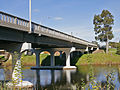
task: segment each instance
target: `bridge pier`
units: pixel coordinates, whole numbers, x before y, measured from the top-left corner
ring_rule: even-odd
[[[49,54],[51,54],[51,66],[55,66],[55,62],[54,51],[53,51]]]
[[[66,55],[66,66],[70,66],[70,52],[67,52]]]
[[[73,69],[77,68],[74,66],[70,66],[70,53],[74,51],[75,51],[75,47],[71,47],[73,48],[56,48],[44,49],[46,48],[42,49],[34,49],[34,51],[36,55],[36,67],[32,67],[31,69]],[[55,59],[54,54],[56,51],[60,51],[62,56],[62,52],[63,50],[66,54],[66,66],[55,66]],[[40,60],[39,56],[41,52],[43,52],[44,51],[48,51],[51,55],[50,61],[51,59],[50,64],[50,66],[41,66],[39,65],[40,61]]]
[[[63,67],[63,69],[76,69],[76,67],[75,66],[71,66],[70,63],[70,53],[76,50],[76,48],[74,47],[70,48],[65,49],[66,57],[66,66]]]
[[[21,51],[22,43],[11,43],[10,45],[4,46],[5,48],[3,49],[5,49],[11,53],[12,55],[12,82],[10,82],[6,83],[7,87],[10,88],[8,87],[13,87],[14,86],[16,88],[31,87],[33,87],[33,84],[31,82],[27,81],[22,81],[22,68],[21,64],[22,66],[21,61],[21,55],[22,55]]]
[[[39,50],[35,49],[34,50],[36,57],[36,67],[40,67],[40,50],[38,49]]]

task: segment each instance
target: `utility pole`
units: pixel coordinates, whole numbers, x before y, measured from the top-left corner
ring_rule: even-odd
[[[31,25],[32,27],[31,22],[31,0],[29,0],[29,21],[30,29],[29,33],[33,33],[32,32]]]

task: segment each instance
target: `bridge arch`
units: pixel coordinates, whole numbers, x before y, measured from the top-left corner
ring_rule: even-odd
[[[83,54],[83,52],[78,50],[74,51],[73,50],[70,54],[70,65],[73,66],[76,64],[79,59]]]
[[[50,61],[51,53],[47,50],[42,50],[40,53],[40,66],[50,66]]]

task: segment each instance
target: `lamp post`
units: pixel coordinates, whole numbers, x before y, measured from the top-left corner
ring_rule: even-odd
[[[29,0],[29,19],[30,31],[29,30],[30,34],[32,32],[31,25],[32,27],[31,22],[31,0]]]

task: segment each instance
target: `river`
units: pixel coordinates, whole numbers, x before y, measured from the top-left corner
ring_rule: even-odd
[[[116,89],[118,90],[120,86],[120,70],[118,66],[78,66],[77,70],[32,70],[28,67],[24,68],[23,71],[23,80],[32,82],[34,84],[34,88],[38,88],[40,90],[58,90],[76,90],[76,89],[80,90],[81,87],[86,88],[86,90],[89,88],[91,89],[95,87],[92,86],[101,86],[101,88],[105,88],[105,85],[107,88],[107,85],[112,86]],[[2,68],[1,66],[0,71],[0,82],[4,81],[8,81],[11,80],[11,70],[6,68]],[[108,82],[110,83],[107,83]]]

